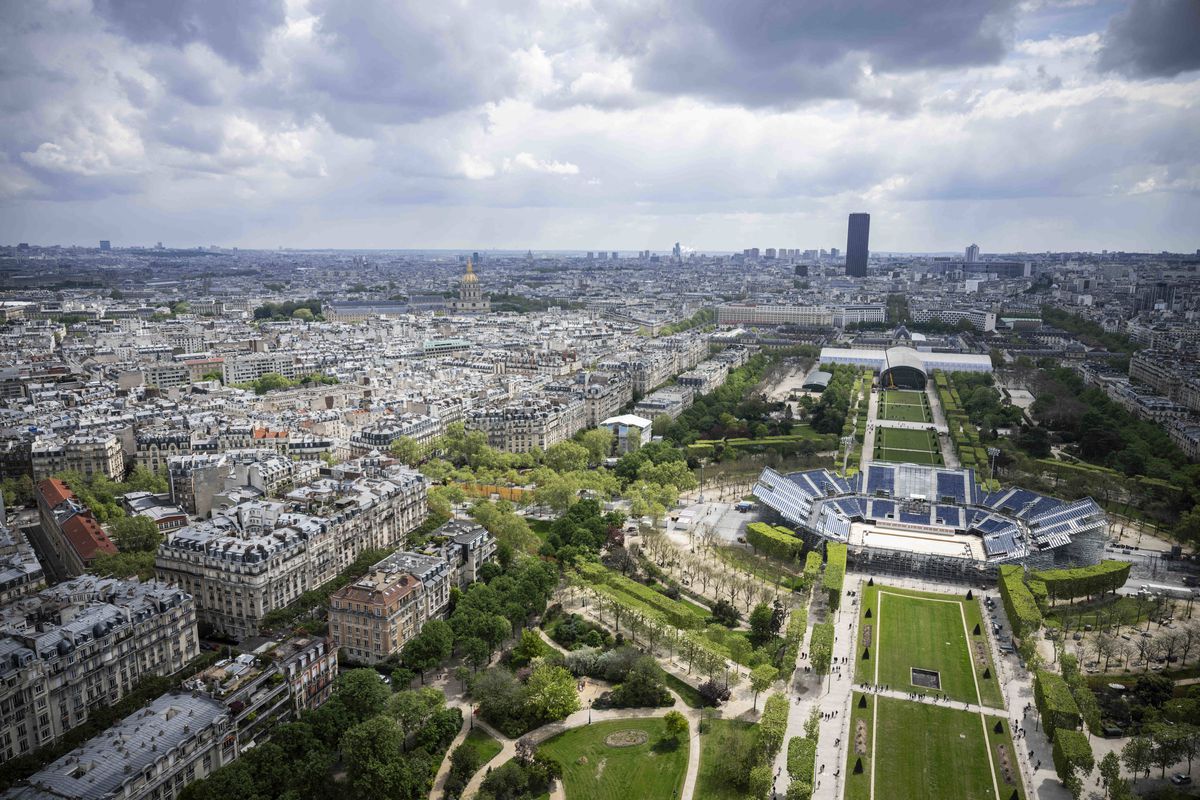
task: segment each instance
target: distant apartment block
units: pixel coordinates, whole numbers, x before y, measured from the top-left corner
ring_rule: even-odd
[[[0,610],[0,761],[50,745],[66,732],[86,721],[92,710],[118,702],[146,676],[172,674],[199,654],[194,600],[177,587],[156,582],[140,583],[85,575],[13,602]]]
[[[31,532],[31,541],[51,580],[58,581],[80,575],[89,569],[97,556],[117,554],[118,550],[88,508],[82,505],[66,484],[55,478],[47,478],[36,485],[35,489],[40,525]]]
[[[124,457],[120,439],[112,433],[101,432],[97,433],[75,433],[63,439],[55,437],[43,438],[32,442],[30,454],[32,472],[34,481],[67,471],[76,471],[88,477],[94,474],[103,474],[114,480],[122,480],[125,472]]]
[[[425,478],[418,473],[393,466],[374,475],[351,481],[323,478],[290,491],[277,501],[250,500],[214,514],[212,518],[170,533],[158,549],[155,566],[159,578],[176,583],[197,597],[197,617],[223,635],[240,639],[257,634],[262,617],[295,601],[301,594],[332,579],[365,549],[392,549],[403,545],[407,536],[427,515]]]
[[[465,420],[467,430],[480,431],[486,435],[490,446],[509,452],[519,453],[548,448],[569,438],[586,426],[585,405],[580,399],[570,398],[561,400],[527,399],[499,407],[479,409],[469,412]]]
[[[910,309],[912,321],[918,323],[938,322],[946,325],[955,326],[964,321],[970,324],[975,330],[983,332],[996,331],[997,316],[993,311],[975,308],[963,309],[927,306],[925,307],[915,307]]]
[[[418,634],[426,621],[443,616],[448,607],[450,588],[465,586],[479,578],[479,569],[493,559],[496,549],[495,539],[481,526],[452,520],[432,534],[436,544],[422,553],[398,551],[377,563],[360,579],[336,592],[330,600],[330,633],[337,647],[358,663],[377,663],[399,652],[408,641]]]
[[[632,414],[626,414],[604,419],[599,426],[611,431],[614,437],[614,451],[616,455],[622,455],[637,449],[651,441],[652,433],[652,420]]]
[[[723,326],[744,326],[748,327],[789,325],[805,328],[827,328],[833,326],[834,312],[827,306],[807,306],[778,304],[762,305],[733,303],[717,306],[717,324]]]

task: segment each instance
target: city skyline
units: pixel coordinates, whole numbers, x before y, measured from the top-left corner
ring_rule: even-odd
[[[0,241],[89,245],[167,242],[260,248],[663,250],[676,241],[704,252],[735,252],[747,246],[837,247],[848,212],[862,209],[875,216],[875,252],[956,252],[978,240],[985,252],[1104,250],[1194,252],[1200,166],[1190,144],[1198,120],[1200,7],[1185,0],[928,4],[861,9],[822,2],[743,9],[735,18],[706,3],[493,10],[479,5],[440,12],[385,3],[347,8],[310,1],[143,7],[107,0],[94,5],[14,6],[5,13],[13,32],[3,79],[9,123],[0,138]]]

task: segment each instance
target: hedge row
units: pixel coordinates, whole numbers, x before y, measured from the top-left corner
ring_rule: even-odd
[[[828,542],[826,546],[827,561],[823,581],[823,586],[828,592],[830,608],[836,610],[839,606],[843,588],[847,557],[847,547],[844,543]]]
[[[612,600],[649,618],[668,623],[678,628],[695,630],[704,628],[705,618],[689,606],[673,600],[660,592],[623,576],[595,563],[583,562],[576,569],[589,585]]]
[[[1093,754],[1087,738],[1080,730],[1062,730],[1057,732],[1053,742],[1052,755],[1058,776],[1065,783],[1070,775],[1079,770],[1083,776],[1087,776],[1092,770],[1095,763]]]
[[[823,562],[822,554],[819,551],[811,550],[806,555],[803,573],[805,577],[809,579],[810,583],[815,583],[816,578],[820,572]]]
[[[787,767],[791,782],[787,796],[793,800],[806,800],[811,797],[814,781],[817,740],[800,737],[792,737],[789,741],[787,759]]]
[[[759,522],[754,522],[747,525],[747,542],[753,547],[756,552],[761,552],[779,559],[791,562],[798,560],[803,550],[803,541],[786,529],[778,526],[772,526]]]
[[[814,671],[818,674],[823,675],[828,673],[831,663],[834,638],[834,627],[832,622],[814,624],[809,647],[809,655]]]
[[[785,737],[789,712],[789,702],[785,694],[777,692],[770,695],[764,705],[764,710],[759,722],[758,754],[760,763],[771,764],[781,748]]]
[[[1033,577],[1042,582],[1045,586],[1049,599],[1053,601],[1061,599],[1068,600],[1080,597],[1090,597],[1108,592],[1115,592],[1124,585],[1129,576],[1131,563],[1127,561],[1106,560],[1095,565],[1071,569],[1039,570],[1032,573]]]
[[[785,636],[785,641],[780,660],[780,677],[786,681],[794,670],[796,666],[796,660],[807,626],[807,607],[799,607],[792,611]]]
[[[1024,569],[1017,565],[1000,565],[999,570],[999,590],[1006,612],[1015,632],[1020,638],[1034,634],[1042,625],[1042,616],[1035,598],[1024,580]]]
[[[1035,704],[1038,710],[1048,737],[1055,740],[1062,732],[1077,730],[1082,722],[1081,712],[1064,678],[1059,674],[1039,669],[1036,674],[1034,684]]]

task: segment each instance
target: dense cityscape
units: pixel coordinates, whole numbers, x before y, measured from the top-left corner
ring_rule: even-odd
[[[312,1],[146,7],[114,1],[12,9],[19,66],[0,81],[12,126],[0,139],[0,727],[0,797],[13,800],[615,800],[1176,800],[1195,796],[1200,740],[1200,282],[1194,153],[1181,145],[1195,120],[1200,10],[1191,0],[836,8],[815,1],[728,14],[679,2],[638,9],[421,9],[407,3],[335,7]],[[1058,104],[1058,116],[1028,123],[1026,152],[1007,151],[1004,175],[959,147]],[[1060,169],[1074,131],[1100,177],[1076,180]],[[832,31],[842,12],[861,15],[858,44]],[[1103,124],[1080,122],[1079,108],[1112,98]],[[798,132],[796,149],[757,124]],[[938,128],[959,113],[961,137]]]

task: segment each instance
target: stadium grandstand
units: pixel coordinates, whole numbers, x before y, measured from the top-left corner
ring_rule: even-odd
[[[825,540],[847,543],[851,565],[863,571],[893,572],[972,581],[994,577],[996,566],[1005,563],[1023,563],[1036,568],[1075,566],[1099,563],[1107,521],[1102,509],[1090,498],[1066,501],[1016,487],[986,494],[977,482],[974,470],[875,461],[849,480],[824,469],[784,474],[765,468],[754,490],[767,515],[794,529],[811,546],[820,546]]]

